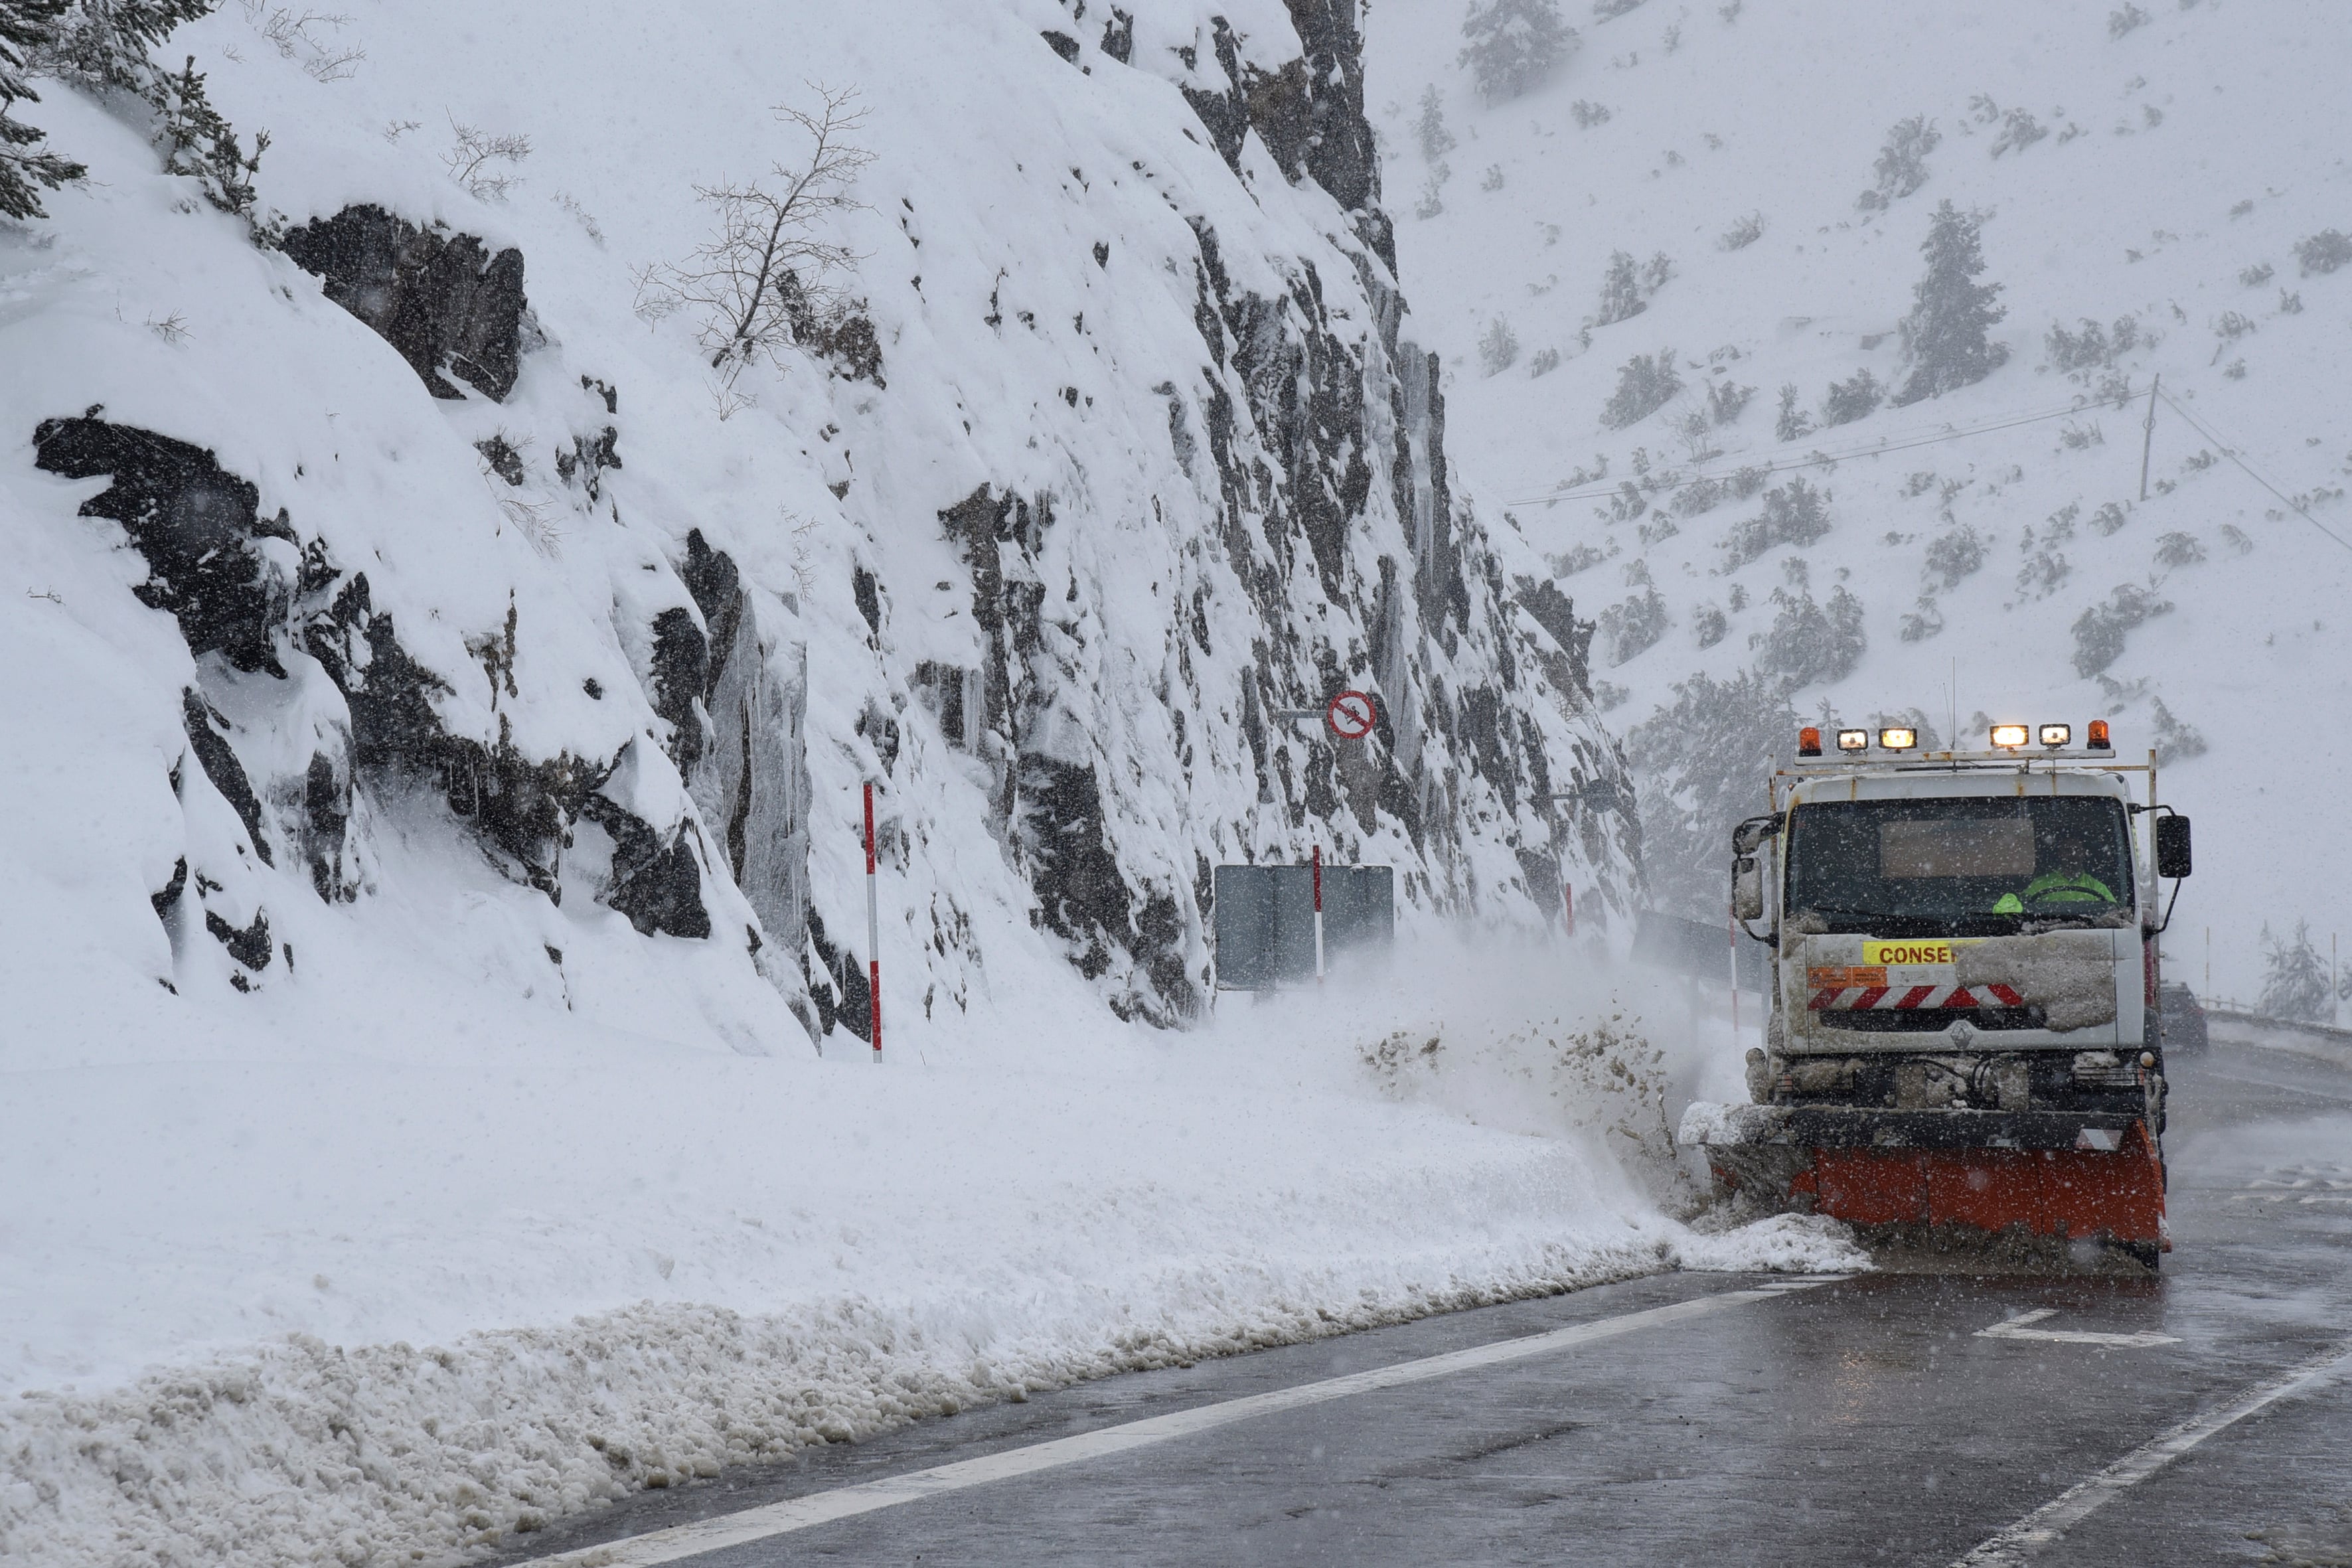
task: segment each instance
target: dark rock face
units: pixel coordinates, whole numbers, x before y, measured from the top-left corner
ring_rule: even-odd
[[[1114,5],[1105,25],[1100,46],[1103,53],[1122,64],[1129,63],[1133,47],[1133,16],[1128,12]]]
[[[265,865],[276,864],[262,825],[260,806],[245,769],[221,731],[227,726],[195,688],[184,689],[184,725],[192,748],[208,779],[236,813],[245,826],[254,850]]]
[[[272,959],[273,948],[266,913],[257,912],[248,927],[241,929],[233,926],[218,913],[207,910],[205,914],[206,930],[224,946],[234,960],[247,970],[257,973],[267,968]]]
[[[37,468],[74,479],[112,476],[111,487],[81,505],[80,515],[110,518],[121,523],[149,566],[149,580],[133,590],[143,604],[173,613],[193,653],[222,652],[237,669],[281,674],[272,639],[287,616],[285,584],[266,568],[258,540],[293,540],[285,518],[260,520],[257,487],[219,468],[212,452],[152,432],[105,423],[95,407],[82,417],[44,420],[35,431]]]
[[[526,310],[523,257],[512,248],[491,255],[476,237],[420,228],[373,205],[362,205],[294,228],[282,247],[299,266],[326,280],[327,296],[371,327],[401,353],[436,397],[455,399],[464,395],[443,374],[465,381],[495,401],[504,401],[520,374],[522,319]]]
[[[1356,0],[1287,0],[1289,12],[1306,53],[1271,74],[1241,59],[1237,39],[1223,17],[1213,17],[1213,50],[1234,86],[1223,95],[1186,88],[1185,93],[1221,154],[1237,174],[1244,136],[1254,128],[1290,180],[1312,179],[1350,213],[1360,236],[1393,274],[1395,267],[1392,225],[1381,208],[1377,147],[1363,110],[1364,82]],[[1115,11],[1113,27],[1126,22],[1131,46],[1131,22]]]
[[[700,704],[708,689],[710,675],[710,648],[693,616],[681,606],[662,611],[654,618],[654,649],[652,658],[653,701],[654,710],[674,726],[669,752],[682,773],[690,773],[704,750],[704,735]]]
[[[103,423],[94,410],[79,418],[45,420],[34,433],[38,467],[76,479],[110,475],[114,483],[81,510],[119,520],[148,563],[151,578],[135,591],[143,603],[173,613],[193,653],[221,652],[236,668],[287,678],[280,652],[296,645],[320,661],[348,710],[352,749],[345,761],[314,753],[299,786],[272,797],[298,800],[309,816],[299,834],[321,898],[337,896],[354,772],[431,778],[448,801],[530,885],[560,899],[559,865],[573,820],[593,815],[615,838],[614,903],[643,931],[706,938],[712,928],[700,899],[699,864],[681,837],[669,841],[596,793],[624,759],[529,758],[502,733],[492,745],[447,732],[432,703],[446,683],[407,654],[391,615],[375,611],[365,574],[344,574],[319,541],[302,542],[285,515],[261,519],[255,485],[222,471],[208,452],[152,432]],[[259,858],[273,864],[257,791],[201,694],[184,695],[185,726],[198,763],[246,826]],[[510,612],[503,643],[489,637],[479,649],[493,673],[512,668],[516,630]],[[247,969],[267,963],[267,931],[238,939],[262,957]],[[689,702],[704,676],[698,666],[682,673]]]

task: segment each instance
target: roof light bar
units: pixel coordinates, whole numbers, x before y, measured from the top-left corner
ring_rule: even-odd
[[[1844,752],[1857,752],[1866,750],[1869,743],[1869,732],[1865,730],[1855,729],[1850,730],[1843,729],[1837,731],[1836,742],[1838,750]]]
[[[1817,727],[1808,726],[1801,728],[1799,739],[1799,756],[1806,758],[1819,757],[1822,754],[1821,729]]]
[[[2109,724],[2105,720],[2095,720],[2088,722],[2087,749],[2098,751],[2112,750]]]
[[[1993,725],[1990,730],[1990,744],[1994,749],[2013,750],[2026,745],[2031,738],[2028,727],[2022,724],[2005,723]]]
[[[2044,723],[2039,727],[2039,741],[2045,747],[2054,749],[2063,748],[2070,742],[2072,738],[2072,726],[2062,723]]]
[[[1916,729],[1908,727],[1886,727],[1878,731],[1878,744],[1884,750],[1899,752],[1913,749],[1918,743]]]

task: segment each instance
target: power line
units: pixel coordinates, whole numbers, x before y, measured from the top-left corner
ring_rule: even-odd
[[[2220,447],[2221,454],[2284,505],[2340,547],[2352,551],[2352,543],[2321,523],[2304,507],[2247,463],[2232,445],[2190,415],[2168,395],[2162,394],[2159,387],[2156,395],[2192,428]]]
[[[1767,475],[1835,465],[1844,461],[1952,442],[2036,423],[2078,416],[2096,409],[2126,406],[2141,395],[2128,392],[2116,396],[2024,416],[2000,417],[1973,426],[1948,428],[1945,432],[1902,440],[1891,440],[1832,454],[1812,449],[1804,458],[1741,466],[1736,472]],[[1618,485],[1589,489],[1556,491],[1508,500],[1505,504],[1512,506],[1549,505],[1565,501],[1612,498],[1619,494],[1625,479]],[[1666,493],[1700,483],[1716,482],[1726,476],[1696,472],[1688,477],[1638,487],[1646,494]]]

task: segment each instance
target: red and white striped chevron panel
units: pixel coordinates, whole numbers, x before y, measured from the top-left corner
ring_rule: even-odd
[[[1997,1006],[2016,1007],[2025,1005],[2022,998],[2011,985],[1996,983],[1973,988],[1953,985],[1939,986],[1825,988],[1814,993],[1808,1005],[1809,1010],[1874,1010],[1953,1009]]]

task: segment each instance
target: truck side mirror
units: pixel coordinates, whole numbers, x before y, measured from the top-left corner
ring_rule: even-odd
[[[1734,916],[1744,922],[1762,919],[1765,913],[1762,871],[1757,856],[1745,855],[1735,861],[1733,872],[1732,904]]]
[[[1735,858],[1743,858],[1752,855],[1764,840],[1777,834],[1780,828],[1780,817],[1768,815],[1745,819],[1736,826],[1733,833],[1733,850]]]
[[[2179,879],[2190,876],[2192,864],[2190,819],[2175,814],[2159,816],[2156,824],[2156,865],[2158,877],[2168,879]]]

